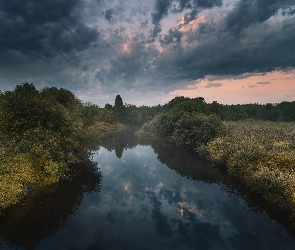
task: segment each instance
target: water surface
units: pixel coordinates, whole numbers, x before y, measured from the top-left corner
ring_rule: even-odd
[[[239,195],[229,191],[222,183],[222,174],[218,172],[205,161],[190,153],[159,144],[147,145],[139,145],[133,141],[123,143],[118,136],[108,139],[92,158],[97,164],[89,163],[88,172],[75,175],[47,195],[37,195],[26,203],[14,209],[1,221],[0,235],[3,249],[187,249],[295,249],[295,241],[280,225],[270,218],[262,211],[253,209]],[[29,206],[28,202],[34,205],[34,210]]]

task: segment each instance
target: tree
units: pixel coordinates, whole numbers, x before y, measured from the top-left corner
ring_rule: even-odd
[[[117,95],[115,99],[115,108],[119,108],[123,106],[123,101],[120,95]]]
[[[115,99],[115,112],[117,121],[120,122],[124,123],[125,122],[126,114],[126,108],[123,104],[123,101],[120,95],[117,95]]]

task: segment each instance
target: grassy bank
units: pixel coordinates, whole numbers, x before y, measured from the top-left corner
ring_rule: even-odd
[[[47,186],[58,181],[64,177],[69,170],[71,165],[75,164],[88,157],[91,149],[95,149],[99,138],[119,127],[116,123],[112,124],[96,119],[102,111],[94,105],[85,105],[79,100],[69,91],[64,89],[48,88],[37,90],[33,84],[25,83],[16,87],[13,91],[0,92],[0,213],[11,206],[17,203],[27,192],[38,187]]]
[[[225,166],[230,176],[242,182],[251,190],[261,195],[263,199],[283,209],[291,217],[295,220],[295,123],[287,123],[260,121],[238,121],[234,122],[225,122],[225,132],[217,137],[207,144],[207,148],[209,157],[215,164]]]
[[[80,145],[78,145],[74,148],[62,149],[60,144],[67,143],[66,138],[58,139],[55,135],[55,137],[42,138],[42,140],[33,142],[35,145],[29,147],[26,153],[20,149],[20,143],[14,143],[10,141],[10,145],[1,145],[0,150],[0,214],[11,206],[19,202],[24,195],[32,189],[49,185],[57,182],[65,176],[70,169],[70,165],[73,164],[78,163],[81,159],[89,156],[89,150],[95,148],[100,137],[107,135],[113,131],[121,128],[121,125],[111,124],[102,122],[86,128],[84,128],[83,135],[80,133]],[[59,154],[61,158],[65,157],[66,153],[68,155],[69,159],[56,159],[55,154]],[[40,136],[40,131],[36,131],[31,134],[33,136]]]
[[[153,137],[163,142],[182,147],[187,150],[193,150],[209,158],[216,166],[225,168],[230,177],[246,186],[250,190],[260,195],[262,199],[280,208],[287,213],[289,217],[295,220],[295,122],[277,122],[252,120],[238,121],[221,121],[219,117],[215,115],[206,115],[202,113],[198,113],[194,110],[201,110],[203,103],[201,99],[185,100],[187,99],[176,98],[167,104],[164,110],[148,122],[143,125],[141,130],[136,134],[143,137]]]

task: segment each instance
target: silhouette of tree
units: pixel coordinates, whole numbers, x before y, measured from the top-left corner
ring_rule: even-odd
[[[120,95],[117,95],[115,99],[115,108],[121,108],[123,105],[123,101]]]

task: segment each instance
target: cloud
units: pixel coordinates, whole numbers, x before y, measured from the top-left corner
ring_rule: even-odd
[[[32,57],[36,56],[51,57],[61,53],[69,53],[73,51],[80,51],[86,49],[98,39],[98,33],[95,29],[90,28],[83,24],[77,10],[81,7],[82,2],[79,0],[70,0],[56,1],[50,0],[41,2],[36,0],[22,1],[11,0],[13,1],[0,1],[0,8],[1,19],[0,26],[0,51],[16,51]]]
[[[154,24],[159,23],[159,22],[162,18],[168,14],[169,9],[172,5],[173,1],[171,0],[156,0],[155,7],[155,12],[152,13],[152,21]]]
[[[103,14],[106,20],[107,19],[109,22],[112,18],[114,13],[114,9],[112,8],[110,9],[109,9],[104,12],[103,13]]]
[[[134,38],[129,40],[128,40],[121,44],[121,48],[117,51],[117,55],[113,59],[109,60],[109,64],[96,72],[95,78],[99,80],[102,85],[102,88],[106,88],[109,91],[117,91],[118,87],[121,86],[126,89],[130,89],[135,87],[142,88],[146,88],[149,86],[145,86],[146,79],[150,77],[148,73],[152,71],[153,65],[153,60],[157,57],[159,52],[154,46],[151,45],[147,46]]]
[[[186,81],[196,80],[206,77],[211,77],[212,81],[226,79],[241,79],[271,71],[295,66],[295,55],[289,52],[295,50],[295,23],[293,17],[284,18],[279,22],[266,22],[256,23],[244,28],[243,32],[244,36],[240,37],[229,30],[225,31],[228,26],[227,17],[237,10],[220,8],[222,7],[200,12],[192,22],[170,28],[167,33],[160,36],[160,47],[148,42],[151,47],[147,47],[145,36],[136,35],[132,38],[133,42],[128,45],[127,37],[122,36],[120,42],[115,38],[117,45],[129,47],[131,53],[122,53],[117,46],[116,54],[108,60],[108,64],[97,72],[96,78],[102,85],[102,90],[115,91],[121,86],[127,89],[137,89],[149,91],[169,92],[184,86]],[[160,21],[169,14],[174,5],[167,2],[158,11],[154,21]],[[191,8],[185,0],[181,8]],[[216,15],[216,11],[220,11],[220,15]],[[158,5],[163,2],[157,1]]]
[[[207,9],[222,5],[222,0],[179,0],[175,1],[171,0],[156,0],[156,2],[154,8],[154,12],[150,15],[152,15],[152,23],[154,24],[153,33],[153,38],[155,38],[162,30],[160,22],[163,18],[169,14],[169,12],[174,13],[179,13],[183,11],[185,9],[189,9],[193,10],[189,13],[185,14],[184,20],[186,24],[190,21],[195,19],[197,15],[198,11],[198,9]]]
[[[248,0],[246,1],[238,1],[235,7],[231,13],[226,17],[226,29],[229,30],[235,34],[239,34],[246,28],[256,23],[262,23],[266,21],[271,17],[277,15],[281,8],[288,9],[294,5],[294,0],[276,0],[272,1],[258,0],[254,1]]]
[[[248,88],[256,88],[258,86],[256,85],[249,85]]]
[[[291,7],[287,8],[289,7],[285,8],[287,7],[283,8],[282,13],[282,15],[294,15],[295,13],[295,7]]]
[[[160,99],[169,92],[186,89],[188,85],[201,79],[205,79],[213,83],[209,87],[226,79],[243,79],[277,70],[291,70],[295,68],[295,28],[295,0],[276,0],[272,1],[254,0],[236,0],[230,5],[228,0],[173,0],[121,1],[117,0],[105,1],[65,0],[60,1],[50,0],[41,2],[36,0],[20,1],[0,1],[0,76],[1,88],[7,89],[10,84],[15,85],[26,81],[35,83],[37,87],[50,86],[61,86],[77,92],[91,93],[93,99],[106,98],[118,93],[131,93],[130,98],[136,99],[135,93],[140,93],[141,98],[144,94],[154,102],[156,95]],[[266,82],[270,79],[260,79],[256,81]]]
[[[231,77],[241,76],[249,74],[257,74],[257,72],[269,72],[276,69],[282,69],[290,67],[295,67],[295,54],[289,52],[295,50],[295,21],[294,17],[282,18],[280,22],[272,21],[256,23],[248,26],[244,26],[243,37],[238,36],[234,33],[230,31],[226,31],[228,27],[227,18],[224,20],[223,16],[214,16],[215,11],[199,14],[198,22],[187,25],[186,29],[181,28],[169,30],[168,34],[163,36],[162,43],[165,53],[161,53],[164,55],[165,66],[158,65],[161,70],[173,69],[172,73],[175,77],[175,71],[180,78],[193,79],[196,80],[209,75]],[[238,10],[233,9],[222,14],[228,17]],[[179,42],[179,46],[169,47],[169,42],[175,42]],[[203,19],[199,18],[203,15]],[[178,82],[179,78],[175,78]]]
[[[266,85],[271,84],[271,82],[257,82],[258,85]]]
[[[152,22],[154,25],[153,31],[152,33],[152,37],[155,38],[159,32],[163,31],[162,30],[160,22],[161,19],[168,14],[168,11],[169,9],[172,5],[172,0],[157,0],[155,4],[155,11],[151,14],[152,18]]]
[[[168,34],[165,34],[162,38],[161,36],[160,41],[162,44],[166,44],[180,42],[183,35],[183,32],[182,32],[175,28],[176,29],[169,29],[169,30]]]
[[[209,83],[204,87],[207,88],[214,88],[223,86],[223,84],[221,83]]]
[[[231,80],[240,80],[248,78],[254,76],[261,76],[266,74],[264,73],[258,73],[254,72],[252,73],[246,73],[239,75],[220,75],[222,76],[214,75],[210,75],[206,76],[206,80],[211,81],[209,82],[220,80],[230,79]]]

